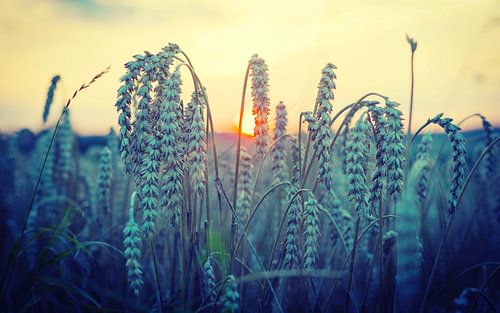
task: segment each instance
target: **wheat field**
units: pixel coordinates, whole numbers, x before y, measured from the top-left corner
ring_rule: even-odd
[[[290,125],[286,100],[269,98],[272,78],[264,57],[255,53],[249,58],[243,83],[238,130],[230,134],[219,132],[211,111],[210,92],[195,68],[203,59],[170,42],[159,51],[134,55],[123,67],[116,99],[117,120],[107,136],[91,138],[80,136],[72,129],[71,107],[79,105],[79,93],[91,93],[93,85],[109,72],[105,70],[80,87],[61,105],[54,99],[64,75],[51,78],[43,111],[43,130],[35,134],[28,129],[1,134],[1,237],[2,312],[392,312],[498,312],[500,305],[500,203],[498,131],[480,112],[465,112],[463,116],[447,116],[438,111],[422,125],[412,124],[413,103],[413,76],[410,102],[394,99],[389,95],[370,91],[347,104],[335,102],[337,65],[328,62],[318,74],[317,96],[302,108],[298,125]],[[477,124],[477,131],[463,132],[460,127],[467,119]],[[252,115],[252,131],[243,130],[244,117]],[[417,50],[417,41],[407,37],[411,57]],[[409,116],[402,115],[401,106],[410,106]],[[55,115],[57,122],[51,125],[47,117]]]

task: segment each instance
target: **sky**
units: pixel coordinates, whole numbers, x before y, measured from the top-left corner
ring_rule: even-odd
[[[57,92],[49,124],[54,122],[63,102],[77,87],[110,64],[110,71],[72,103],[71,116],[74,129],[81,134],[92,135],[104,134],[117,125],[117,114],[114,106],[120,76],[124,74],[123,66],[132,56],[145,50],[156,52],[170,42],[177,43],[190,57],[209,95],[216,131],[224,132],[233,130],[237,120],[246,65],[252,54],[257,53],[266,60],[269,68],[270,82],[271,116],[278,101],[284,101],[289,111],[289,130],[297,131],[299,112],[312,110],[322,67],[330,61],[338,67],[334,106],[334,112],[369,92],[379,92],[400,103],[404,116],[408,114],[410,91],[410,48],[405,38],[407,33],[419,43],[415,56],[415,84],[414,125],[419,125],[440,111],[458,120],[472,113],[482,113],[498,128],[500,121],[500,2],[489,0],[423,0],[417,1],[395,0],[364,0],[253,1],[233,0],[194,1],[74,0],[0,0],[0,132],[8,132],[24,127],[39,131],[42,127],[42,110],[51,77],[56,74],[62,75],[62,83]],[[184,72],[184,98],[191,94],[192,86]],[[471,120],[463,125],[466,130],[480,127],[479,120]],[[251,99],[247,97],[246,105],[247,113],[251,112]]]

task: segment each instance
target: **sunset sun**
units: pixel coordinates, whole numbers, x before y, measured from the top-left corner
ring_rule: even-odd
[[[242,134],[247,135],[245,136],[253,137],[254,135],[254,117],[250,114],[244,114],[242,124]],[[239,116],[234,117],[234,125],[233,127],[236,132],[238,131],[239,123]]]

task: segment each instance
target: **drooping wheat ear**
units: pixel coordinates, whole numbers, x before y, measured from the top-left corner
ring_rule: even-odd
[[[390,196],[396,198],[397,198],[403,189],[404,168],[405,156],[405,149],[402,118],[402,113],[398,108],[399,104],[388,99],[386,100],[385,117],[387,121],[387,128],[386,137],[387,145],[386,149],[387,157],[387,188]]]
[[[454,214],[456,209],[458,197],[461,191],[464,181],[466,166],[466,162],[465,158],[466,154],[465,143],[465,138],[462,133],[460,133],[461,128],[452,123],[452,118],[440,118],[436,121],[433,121],[443,128],[448,137],[452,147],[453,158],[452,173],[452,182],[450,188],[450,194],[448,204],[449,215]]]
[[[111,194],[112,172],[112,156],[111,151],[108,147],[104,147],[101,151],[99,165],[97,183],[97,192],[96,196],[97,206],[97,212],[107,217],[111,214],[110,201]]]
[[[369,203],[371,204],[370,209],[371,216],[378,213],[380,209],[380,205],[381,197],[384,186],[384,181],[386,177],[387,151],[387,145],[386,141],[387,131],[386,126],[387,122],[384,116],[384,109],[377,106],[370,106],[369,111],[375,125],[376,149],[376,168],[372,177],[372,183],[370,191]]]
[[[342,139],[341,144],[341,150],[343,154],[343,160],[342,164],[343,172],[345,173],[347,172],[346,167],[347,169],[347,145],[349,141],[350,126],[355,115],[357,111],[359,111],[363,105],[364,101],[357,106],[353,107],[347,114],[345,118],[344,126],[340,134]]]
[[[169,213],[172,227],[177,225],[181,213],[182,203],[182,180],[183,172],[182,157],[183,153],[182,148],[178,143],[181,137],[182,129],[181,121],[178,117],[180,104],[181,80],[179,68],[177,67],[168,80],[167,79],[164,97],[164,101],[161,105],[160,121],[161,145],[162,159],[166,165],[161,178],[161,190],[160,207],[165,208]]]
[[[357,215],[359,214],[365,216],[368,214],[368,190],[366,174],[366,170],[368,163],[368,158],[370,143],[369,133],[371,129],[370,123],[366,119],[365,114],[360,116],[360,117],[355,126],[350,132],[347,145],[346,170],[347,178],[349,183],[348,188],[348,197],[354,207],[354,211]]]
[[[268,68],[263,58],[260,58],[256,53],[249,61],[251,69],[252,82],[251,86],[253,101],[252,113],[254,116],[255,121],[254,132],[256,148],[256,155],[257,159],[262,158],[265,154],[268,143],[268,118],[270,110],[270,100],[268,96],[269,85]]]
[[[155,61],[148,52],[145,56],[139,55],[135,56],[143,70],[142,75],[138,76],[138,86],[136,92],[139,99],[135,115],[135,119],[132,123],[133,131],[128,134],[130,140],[129,153],[124,161],[131,171],[136,185],[140,203],[139,207],[143,210],[142,230],[147,238],[154,233],[154,222],[158,214],[157,210],[158,186],[158,173],[160,165],[159,144],[155,138],[154,127],[155,123],[152,117],[153,113],[152,104],[153,83],[156,78],[156,70]],[[124,140],[122,137],[122,144]]]
[[[221,300],[222,308],[222,312],[227,313],[235,313],[239,311],[240,303],[239,305],[240,300],[240,296],[238,290],[238,285],[233,275],[229,275],[227,278],[225,291],[223,296]]]
[[[217,298],[216,285],[216,279],[212,261],[213,256],[209,255],[206,260],[203,266],[203,287],[204,295],[207,299],[207,303],[215,303]]]
[[[55,166],[57,169],[58,178],[58,182],[59,186],[64,193],[68,193],[70,180],[72,176],[74,168],[73,149],[74,138],[71,127],[69,109],[66,109],[67,111],[63,118],[62,122],[60,126],[59,131],[56,138],[56,153],[57,157]]]
[[[60,79],[60,75],[56,75],[51,79],[51,83],[48,90],[43,113],[43,123],[45,124],[48,118],[50,111],[51,106],[53,102],[54,94],[57,87],[57,85]]]
[[[299,254],[298,239],[300,220],[300,195],[293,200],[290,206],[288,213],[284,246],[284,256],[283,265],[285,269],[296,269],[299,265]],[[293,197],[298,191],[297,187],[291,183],[288,194],[288,201],[291,201]]]
[[[241,160],[241,165],[240,180],[238,188],[239,188],[239,196],[237,200],[237,206],[236,211],[241,222],[244,223],[246,222],[251,210],[252,184],[252,177],[251,170],[253,166],[251,157],[242,146],[240,158]]]
[[[144,62],[144,56],[140,55],[136,55],[134,61],[131,61],[125,64],[126,74],[121,77],[120,80],[122,84],[117,92],[118,98],[115,105],[120,113],[118,120],[118,123],[120,127],[120,145],[121,157],[124,162],[127,173],[132,173],[135,166],[129,159],[132,153],[131,148],[131,141],[132,125],[131,121],[132,115],[131,106],[133,97],[138,88],[136,84],[142,67]]]
[[[430,152],[432,148],[432,143],[433,141],[432,136],[429,132],[423,135],[421,142],[417,145],[416,163],[412,167],[419,168],[417,182],[415,186],[419,203],[422,210],[425,206],[425,202],[428,197],[428,191],[430,176],[432,168],[432,165],[430,161]]]
[[[275,129],[273,135],[274,147],[272,153],[272,169],[274,181],[273,184],[277,184],[286,180],[286,174],[287,172],[285,160],[286,141],[282,137],[286,134],[287,120],[287,112],[285,104],[281,100],[276,107]]]
[[[120,128],[120,147],[121,155],[127,173],[139,176],[138,170],[142,162],[140,158],[142,154],[137,152],[143,151],[144,138],[141,130],[145,130],[148,124],[142,124],[147,118],[146,111],[141,112],[142,108],[147,107],[145,110],[149,111],[151,120],[157,120],[159,113],[159,108],[158,104],[164,91],[164,83],[169,74],[169,67],[172,63],[175,55],[181,51],[176,44],[170,44],[163,48],[161,52],[154,54],[147,52],[143,55],[139,54],[134,56],[134,60],[125,64],[126,71],[125,75],[120,78],[122,84],[117,92],[118,96],[117,101],[115,105],[120,113],[118,120]],[[135,112],[135,119],[132,123],[132,110],[131,105],[136,96],[139,98],[137,112]],[[152,99],[151,91],[155,91],[155,99]],[[152,122],[150,126],[154,127],[158,125]],[[157,82],[156,88],[151,84]],[[148,104],[153,106],[149,109]]]
[[[304,244],[303,265],[305,269],[311,269],[315,268],[316,263],[318,255],[318,249],[320,233],[319,222],[319,218],[318,214],[320,210],[320,205],[315,198],[314,195],[310,194],[304,206],[303,219],[304,230],[303,232],[304,240]]]
[[[138,189],[139,196],[142,200],[141,189],[142,184],[141,182],[143,162],[142,158],[146,153],[148,142],[155,123],[152,117],[153,115],[153,100],[152,96],[153,90],[153,82],[156,76],[156,70],[151,56],[147,55],[142,59],[143,68],[143,72],[139,79],[139,87],[137,91],[137,96],[139,99],[135,115],[135,119],[132,124],[133,128],[133,133],[131,133],[131,155],[129,156],[132,164],[132,168],[136,185]]]
[[[190,177],[194,192],[200,195],[205,192],[205,172],[207,165],[207,155],[206,132],[206,128],[203,115],[206,103],[202,92],[200,90],[198,93],[199,104],[196,104],[196,98],[191,100],[191,102],[188,108],[191,106],[192,112],[192,117],[191,121],[187,120],[190,125],[188,135],[188,142],[187,152]],[[194,107],[192,104],[194,99]]]
[[[335,83],[336,75],[334,71],[337,67],[333,63],[329,63],[322,69],[322,75],[318,87],[318,91],[316,99],[316,106],[315,115],[317,122],[311,135],[311,138],[314,143],[315,154],[318,160],[320,182],[324,185],[327,190],[331,190],[332,186],[332,169],[330,159],[330,145],[332,141],[332,135],[330,128],[332,121],[331,114],[333,110],[333,105],[334,95],[333,91],[336,87]]]
[[[138,193],[140,200],[140,206],[143,211],[142,229],[146,237],[150,237],[155,231],[155,221],[158,215],[159,180],[159,176],[161,156],[160,150],[159,133],[149,135],[147,139],[147,144],[145,154],[142,159],[142,164],[140,170],[141,175]]]
[[[494,138],[493,128],[491,123],[487,120],[485,116],[481,115],[479,115],[482,121],[483,128],[486,134],[486,141],[485,145],[488,146],[493,142]],[[488,173],[497,173],[496,168],[495,149],[493,148],[488,151],[488,153],[486,156],[486,165],[485,167]]]
[[[140,248],[141,244],[141,240],[139,227],[134,218],[134,211],[135,201],[137,193],[135,191],[131,197],[129,213],[129,220],[124,229],[123,228],[124,240],[123,242],[124,246],[124,256],[126,259],[126,263],[129,286],[136,296],[138,296],[140,289],[143,284],[142,275],[142,267],[140,263],[141,252]]]
[[[291,157],[293,164],[291,168],[291,175],[290,173],[291,181],[292,185],[298,187],[300,183],[301,173],[301,168],[300,164],[302,157],[302,151],[299,151],[299,148],[298,141],[297,137],[289,137],[290,145]]]

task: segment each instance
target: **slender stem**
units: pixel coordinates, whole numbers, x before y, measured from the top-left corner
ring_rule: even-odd
[[[376,257],[379,252],[379,246],[375,245],[372,259],[371,259],[367,278],[365,282],[365,286],[362,294],[361,305],[361,313],[365,312],[366,310],[366,302],[369,290],[371,285],[373,272],[375,268],[376,261]],[[377,237],[380,235],[379,233]]]
[[[216,179],[216,186],[219,190],[230,209],[232,214],[241,228],[242,225],[236,213],[235,209],[228,198],[220,179]],[[249,240],[248,236],[244,229],[242,232],[242,236],[245,237],[247,243],[250,250],[254,256],[260,267],[265,271],[265,267],[260,259],[258,254],[256,250]],[[277,295],[269,279],[266,279],[267,283],[269,287],[277,305],[279,312],[284,313],[280,303]]]
[[[427,302],[428,297],[429,295],[430,287],[432,283],[435,272],[437,268],[439,257],[440,257],[447,238],[453,221],[454,219],[455,214],[451,215],[446,226],[445,230],[438,249],[436,255],[427,283],[419,313],[424,313]]]
[[[155,278],[157,291],[158,303],[158,310],[163,313],[163,299],[160,284],[159,278],[159,274],[156,260],[153,242],[154,241],[150,240],[150,247],[152,255],[153,261]]]
[[[382,203],[383,205],[382,197],[380,197],[379,202],[379,232],[378,237],[379,253],[379,306],[380,312],[383,312],[383,289],[384,275],[383,252],[383,225],[384,225],[381,217],[383,216],[383,208]]]
[[[476,304],[479,299],[479,295],[483,293],[482,292],[489,282],[500,269],[500,266],[497,266],[488,276],[481,285],[480,290],[479,288],[479,293],[475,295],[467,313],[472,313],[474,312],[474,308]]]
[[[277,184],[273,186],[264,194],[256,205],[251,212],[249,216],[243,229],[246,232],[257,211],[257,210],[265,199],[270,194],[276,189],[281,186],[288,185],[291,183],[289,182],[283,182]],[[236,242],[234,249],[236,252],[243,238],[243,233]],[[233,253],[233,257],[234,259],[235,252]]]
[[[407,136],[409,137],[411,136],[412,116],[413,111],[414,91],[414,51],[412,51],[411,58],[411,82],[410,101],[409,118],[408,125]]]
[[[214,168],[216,179],[220,178],[219,177],[218,162],[218,157],[217,153],[216,144],[215,133],[212,116],[208,97],[204,87],[195,70],[189,58],[185,52],[181,50],[181,54],[185,57],[189,65],[188,67],[191,73],[194,77],[198,85],[199,85],[207,106],[207,121],[210,126],[211,139],[211,143],[214,161]],[[217,191],[218,201],[220,216],[219,215],[220,221],[221,226],[222,224],[222,201],[221,196],[218,190]],[[196,89],[196,82],[195,87]],[[207,192],[208,194],[208,187]],[[208,206],[208,199],[207,204]],[[207,139],[208,142],[208,136]]]
[[[351,292],[354,269],[355,258],[357,247],[358,239],[357,239],[359,231],[360,218],[358,218],[355,225],[354,241],[354,245],[352,250],[351,257],[350,267],[348,277],[348,282],[346,296],[344,310],[345,313],[348,313],[349,311],[350,296]]]
[[[302,167],[302,130],[303,116],[305,112],[301,112],[300,115],[299,119],[298,136],[298,142],[299,160],[298,164],[299,174],[299,181],[301,181]]]
[[[338,285],[340,278],[335,281],[335,282],[328,294],[325,302],[323,306],[323,310],[321,311],[325,311],[331,300],[331,298]],[[377,219],[371,222],[361,233],[356,241],[353,242],[353,247],[354,249],[354,244],[358,244],[361,240],[371,227],[372,227],[378,222],[379,218],[377,218]],[[344,262],[341,268],[342,272],[347,265],[350,259],[353,252],[353,249],[351,249],[344,259]],[[397,216],[391,215],[386,215],[381,217],[384,219],[387,218],[394,218]],[[355,222],[359,219],[358,215]]]
[[[250,62],[247,67],[244,79],[240,109],[239,121],[238,132],[237,149],[236,154],[235,175],[233,191],[233,198],[232,200],[233,208],[236,208],[239,174],[241,147],[242,125],[244,115],[245,99],[248,80],[250,69]],[[234,245],[234,238],[236,234],[236,224],[234,216],[232,216],[231,227],[231,245]]]

